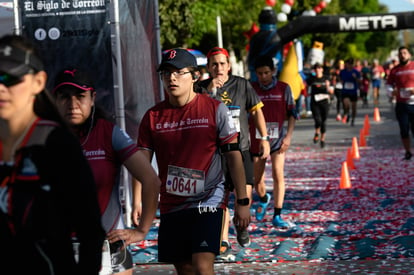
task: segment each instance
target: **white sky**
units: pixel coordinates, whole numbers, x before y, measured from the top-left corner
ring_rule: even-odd
[[[390,12],[401,12],[414,11],[414,0],[379,0],[380,3],[385,5],[388,6]]]

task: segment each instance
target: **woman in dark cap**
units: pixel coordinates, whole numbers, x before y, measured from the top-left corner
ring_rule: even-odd
[[[43,65],[30,41],[20,36],[9,35],[0,38],[0,205],[0,241],[2,245],[0,260],[3,274],[98,274],[101,266],[101,255],[104,233],[100,221],[99,209],[93,176],[77,140],[64,125],[45,88],[47,74],[43,69]],[[79,254],[76,256],[72,247],[72,237],[76,237],[79,243]]]
[[[106,118],[104,112],[95,105],[96,93],[93,80],[88,72],[72,68],[67,68],[60,72],[56,79],[53,93],[56,97],[57,105],[61,114],[64,118],[80,141],[85,155],[93,171],[98,193],[98,200],[101,210],[103,227],[107,233],[107,237],[111,248],[111,263],[104,266],[109,274],[132,274],[133,270],[132,256],[126,247],[130,244],[143,240],[150,229],[154,218],[157,206],[158,199],[150,200],[150,193],[157,198],[160,184],[159,179],[150,163],[138,149],[135,142],[123,130]],[[138,213],[134,218],[134,223],[138,225],[136,229],[126,229],[123,218],[122,206],[120,200],[121,170],[122,164],[126,167],[133,177],[142,183],[143,196],[142,200],[143,205],[139,223],[138,222]],[[133,200],[137,204],[142,202]]]

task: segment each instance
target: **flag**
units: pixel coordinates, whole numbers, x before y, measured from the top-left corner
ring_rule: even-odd
[[[293,43],[290,48],[285,61],[281,72],[279,78],[279,80],[284,82],[288,84],[291,88],[293,94],[293,98],[296,100],[298,99],[303,89],[305,88],[304,81],[300,73],[298,63],[298,57],[296,47]]]

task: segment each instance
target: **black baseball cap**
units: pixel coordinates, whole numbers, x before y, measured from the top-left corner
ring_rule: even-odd
[[[171,66],[177,69],[180,69],[188,67],[197,67],[197,64],[196,59],[193,54],[192,54],[185,49],[179,48],[174,48],[176,49],[171,49],[164,52],[162,56],[162,60],[160,65],[158,66],[157,71],[161,71],[162,70],[167,66]]]
[[[277,20],[277,19],[276,15],[272,7],[268,6],[264,7],[266,8],[263,8],[259,15],[259,16],[258,20],[260,24],[276,24]]]
[[[71,86],[76,88],[81,92],[88,91],[92,91],[94,90],[94,86],[93,81],[90,75],[86,72],[81,70],[75,69],[65,69],[58,74],[55,81],[55,85],[53,90],[52,93],[56,93],[61,87],[66,86]]]
[[[39,58],[38,58],[30,51],[15,47],[9,44],[0,44],[0,72],[8,74],[15,77],[21,77],[26,74],[31,70],[39,71],[43,70],[43,64]]]

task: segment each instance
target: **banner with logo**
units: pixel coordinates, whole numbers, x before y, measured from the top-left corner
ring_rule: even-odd
[[[97,92],[97,101],[109,114],[114,114],[113,78],[111,44],[111,28],[109,23],[109,8],[106,0],[19,0],[19,6],[21,14],[22,33],[32,39],[39,46],[49,78],[47,88],[52,89],[55,76],[61,70],[67,67],[72,67],[91,72],[94,78]]]
[[[414,28],[414,12],[409,12],[387,13],[365,14],[352,14],[321,16],[301,16],[285,25],[267,37],[269,44],[267,48],[266,55],[273,56],[280,50],[283,48],[283,45],[305,34],[312,33],[327,33],[350,32],[377,32],[390,31],[404,29],[410,29]]]

